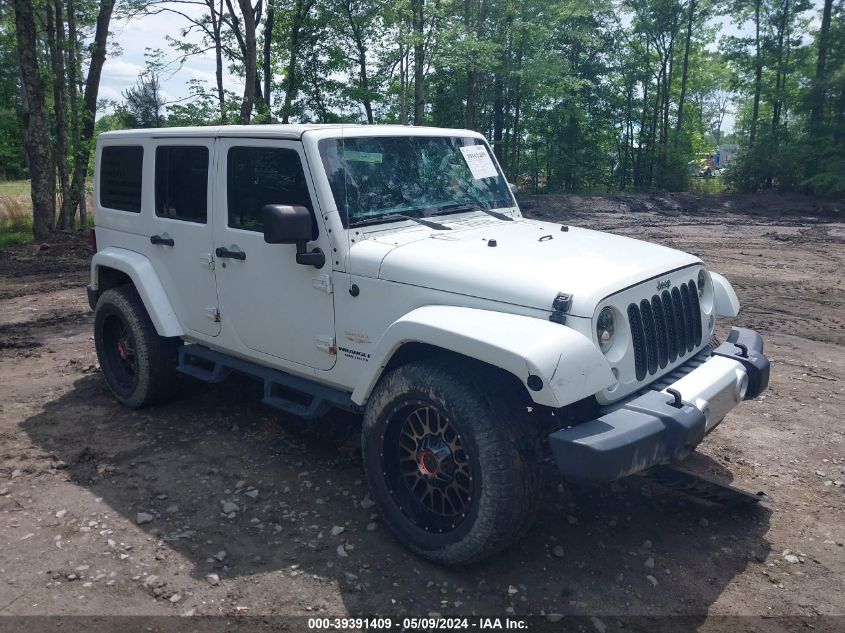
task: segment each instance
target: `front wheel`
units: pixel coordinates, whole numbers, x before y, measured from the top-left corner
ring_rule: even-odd
[[[425,361],[400,366],[382,379],[373,392],[366,409],[362,432],[364,465],[371,493],[387,524],[402,543],[417,554],[440,564],[454,565],[470,563],[487,557],[517,541],[533,522],[540,493],[540,452],[536,434],[531,431],[524,408],[519,406],[520,394],[493,372],[484,368]]]

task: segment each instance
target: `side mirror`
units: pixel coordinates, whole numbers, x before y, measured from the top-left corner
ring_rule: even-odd
[[[307,208],[300,206],[276,205],[272,204],[263,206],[262,210],[264,237],[266,243],[275,244],[295,244],[299,242],[306,242],[314,239],[311,215]]]
[[[307,242],[317,238],[313,226],[311,213],[304,206],[270,205],[262,207],[262,216],[265,242],[271,244],[296,244],[296,263],[313,266],[318,269],[322,268],[325,263],[325,255],[318,247],[308,253],[307,248]]]
[[[516,184],[512,183],[508,183],[508,186],[513,195],[515,195],[518,193],[518,189]]]

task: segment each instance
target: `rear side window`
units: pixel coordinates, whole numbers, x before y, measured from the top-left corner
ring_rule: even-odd
[[[234,147],[229,150],[227,158],[227,189],[228,227],[255,231],[263,231],[261,211],[266,204],[296,205],[303,206],[311,210],[311,201],[299,155],[295,150],[284,148],[246,147]],[[316,220],[312,214],[312,221],[316,230]]]
[[[143,150],[142,146],[110,146],[102,148],[100,166],[100,205],[106,208],[139,213],[141,208]]]
[[[200,223],[207,223],[207,195],[208,185],[209,151],[207,147],[197,146],[160,146],[156,148],[155,167],[155,214],[160,217]]]

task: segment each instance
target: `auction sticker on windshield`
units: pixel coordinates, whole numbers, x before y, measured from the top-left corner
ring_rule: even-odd
[[[498,176],[497,171],[484,145],[460,146],[461,152],[471,172],[474,179],[478,180]]]
[[[348,161],[362,162],[369,163],[374,163],[378,164],[382,163],[383,153],[378,153],[347,150],[343,153],[344,158]]]

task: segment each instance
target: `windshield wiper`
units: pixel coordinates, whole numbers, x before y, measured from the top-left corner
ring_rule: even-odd
[[[477,210],[499,219],[507,221],[513,221],[514,218],[506,214],[495,211],[488,208],[481,202],[474,202],[470,203],[465,203],[448,205],[437,208],[438,210],[444,214],[456,213],[466,211],[472,211]]]
[[[402,214],[388,213],[358,220],[350,223],[350,227],[369,225],[376,224],[398,220],[410,220],[425,226],[439,230],[451,230],[451,227],[445,225],[438,222],[416,217]]]

